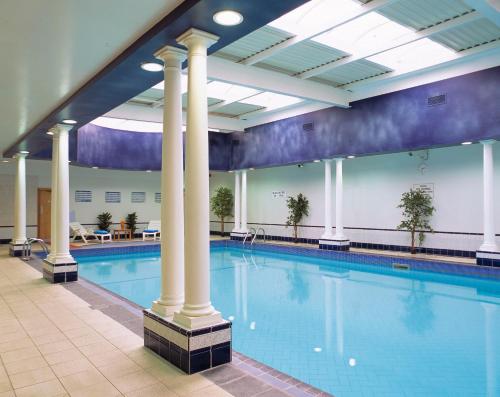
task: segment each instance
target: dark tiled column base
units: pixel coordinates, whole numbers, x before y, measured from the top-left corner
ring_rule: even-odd
[[[13,257],[19,257],[23,256],[23,252],[24,244],[16,244],[10,243],[9,248],[9,255]],[[30,249],[29,251],[28,249],[27,255],[29,256],[31,253]]]
[[[235,232],[231,232],[230,235],[230,239],[232,240],[239,241],[243,241],[246,235],[246,233]]]
[[[232,357],[231,342],[231,323],[226,321],[215,326],[194,330],[188,330],[181,327],[169,320],[157,315],[150,310],[144,310],[144,345],[189,375],[230,362]]]
[[[476,251],[476,264],[480,266],[487,266],[500,267],[500,252]]]
[[[319,248],[322,249],[326,250],[343,251],[348,251],[350,247],[350,241],[348,240],[337,240],[323,239],[319,239]]]
[[[43,277],[47,280],[52,283],[57,283],[77,281],[78,277],[78,265],[76,262],[57,264],[53,264],[46,259],[43,262]]]

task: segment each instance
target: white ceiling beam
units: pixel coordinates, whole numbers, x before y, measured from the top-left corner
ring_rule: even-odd
[[[342,86],[342,88],[351,91],[362,90],[369,86],[373,85],[384,84],[393,80],[407,78],[419,75],[428,71],[437,69],[453,67],[464,62],[471,62],[482,58],[491,56],[496,57],[500,54],[500,41],[493,42],[462,51],[456,54],[456,58],[452,60],[428,67],[409,72],[405,71],[395,71],[356,82],[348,84]]]
[[[428,28],[405,36],[401,39],[391,44],[374,51],[369,51],[356,55],[352,55],[317,67],[295,75],[303,80],[335,69],[343,65],[347,64],[379,54],[386,51],[391,50],[418,40],[424,38],[455,28],[463,24],[482,18],[482,15],[478,12],[475,11],[453,19]]]
[[[259,91],[259,92],[234,100],[223,100],[214,104],[208,106],[208,111],[211,112],[215,111],[225,106],[236,102],[240,102],[241,101],[259,94],[263,92],[264,91]]]
[[[500,0],[464,0],[468,5],[476,10],[499,27],[500,27]]]
[[[268,91],[272,92],[320,102],[341,107],[348,107],[350,94],[346,91],[312,81],[302,80],[280,73],[263,69],[256,67],[239,64],[214,56],[208,57],[207,74],[210,79],[236,84],[264,91]]]
[[[271,47],[249,57],[240,62],[246,65],[252,65],[272,56],[285,49],[306,40],[310,39],[351,21],[364,15],[370,12],[379,10],[399,0],[373,0],[362,6],[342,21],[332,26],[323,27],[319,27],[319,29],[292,37]]]

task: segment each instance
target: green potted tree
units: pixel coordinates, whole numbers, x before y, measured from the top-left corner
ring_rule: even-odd
[[[416,254],[416,237],[418,232],[418,245],[422,244],[425,238],[424,232],[433,232],[433,230],[429,223],[431,217],[436,209],[432,205],[432,197],[419,189],[410,189],[409,191],[402,194],[401,201],[397,208],[401,208],[403,211],[402,213],[403,219],[397,229],[409,231],[411,238],[411,253]]]
[[[230,189],[224,186],[219,186],[216,190],[214,195],[211,199],[211,209],[214,214],[219,218],[221,225],[221,235],[224,236],[224,222],[225,218],[233,215],[233,208],[234,202],[233,195]]]
[[[288,197],[287,202],[288,211],[289,211],[288,217],[286,222],[286,226],[293,226],[294,232],[294,242],[297,243],[298,239],[298,225],[304,217],[309,215],[309,202],[307,198],[301,193],[299,193],[296,198],[292,196]]]
[[[112,221],[111,223],[112,215],[108,212],[103,212],[97,216],[99,230],[110,232],[109,231]]]
[[[131,231],[132,237],[133,237],[135,232],[137,228],[137,216],[136,212],[131,213],[127,214],[125,221],[126,224],[128,229]]]

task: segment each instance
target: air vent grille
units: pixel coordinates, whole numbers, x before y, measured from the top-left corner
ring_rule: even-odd
[[[441,94],[433,96],[427,98],[427,105],[430,106],[434,106],[446,104],[446,94]]]
[[[307,123],[303,124],[302,129],[303,127],[303,131],[310,132],[314,130],[314,123],[312,122]]]

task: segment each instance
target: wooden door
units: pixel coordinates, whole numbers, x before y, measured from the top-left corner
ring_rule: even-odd
[[[38,191],[38,237],[46,241],[50,240],[51,222],[51,189],[47,188],[39,188]]]

